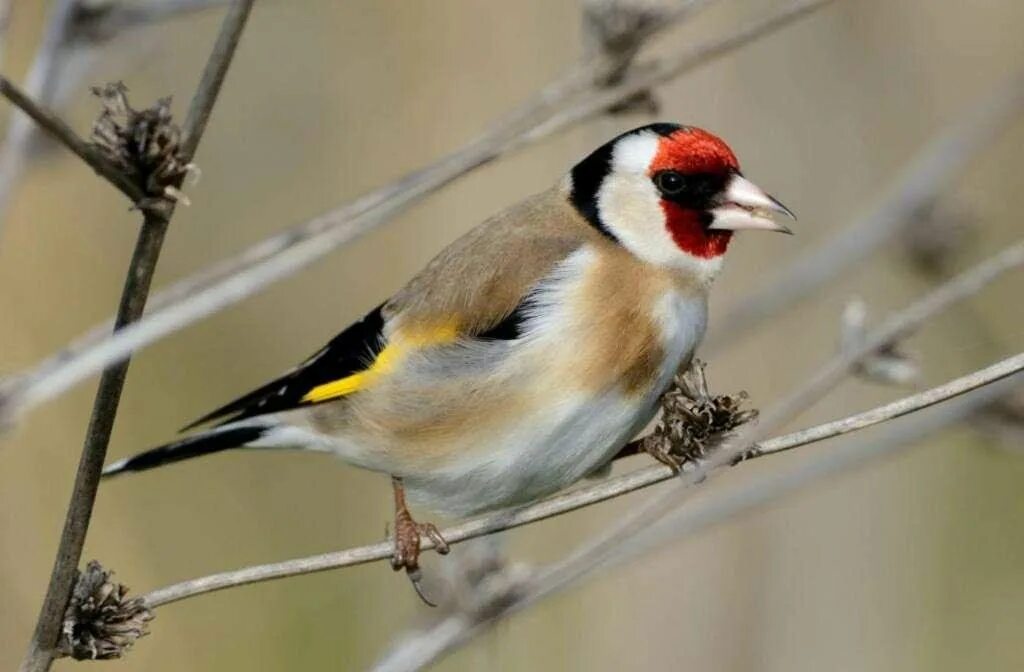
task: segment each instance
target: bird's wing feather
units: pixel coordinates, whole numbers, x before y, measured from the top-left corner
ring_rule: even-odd
[[[317,352],[286,374],[203,416],[183,429],[185,431],[214,420],[229,422],[255,416],[294,408],[309,403],[303,400],[313,389],[327,383],[352,377],[371,366],[384,346],[382,306],[378,306],[361,319],[348,327]]]
[[[340,333],[319,351],[283,376],[215,410],[189,425],[186,430],[214,420],[226,423],[338,399],[365,387],[376,373],[386,370],[403,350],[440,345],[467,338],[490,339],[516,339],[524,302],[537,283],[557,264],[595,233],[571,209],[558,189],[539,194],[480,225],[448,246],[388,302],[378,307]]]

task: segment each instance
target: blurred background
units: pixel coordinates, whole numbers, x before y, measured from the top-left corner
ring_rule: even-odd
[[[896,457],[824,482],[647,557],[513,618],[436,667],[442,670],[497,669],[911,670],[1024,669],[1024,460],[1020,445],[961,424]],[[260,0],[257,5],[197,158],[204,177],[173,221],[156,278],[158,288],[429,162],[472,139],[498,117],[564,71],[583,51],[578,2]],[[784,266],[872,207],[919,148],[1024,63],[1024,4],[1014,0],[937,1],[840,0],[828,8],[658,89],[662,119],[704,126],[728,139],[748,175],[798,212],[797,236],[740,235],[713,296],[712,320]],[[394,221],[285,282],[143,351],[133,362],[109,453],[114,459],[166,440],[184,423],[290,367],[394,290],[449,241],[504,206],[548,186],[593,146],[650,118],[634,115],[596,120],[476,171]],[[379,541],[392,511],[387,480],[316,455],[224,454],[105,484],[100,493],[86,549],[137,593],[210,572]],[[150,635],[115,666],[127,671],[357,669],[371,665],[397,633],[435,617],[385,563],[219,592],[159,609]],[[8,205],[0,248],[0,373],[27,367],[113,313],[139,222],[120,195],[65,150],[48,146],[30,163]],[[14,669],[24,650],[46,585],[94,390],[93,380],[32,414],[0,443],[0,669]],[[835,352],[840,314],[851,296],[863,297],[875,318],[906,303],[934,283],[895,242],[795,308],[774,317],[713,355],[708,373],[717,391],[747,390],[763,409]],[[85,134],[99,109],[87,86],[121,78],[138,108],[172,92],[180,119],[219,26],[220,9],[129,32],[83,53],[62,111]],[[919,386],[934,385],[1023,349],[1023,277],[1017,272],[934,321],[907,345],[923,366]],[[1020,236],[1024,123],[1018,121],[978,158],[942,201],[977,223],[972,235],[954,246],[953,269],[964,268]],[[537,563],[556,558],[651,494],[646,491],[505,535],[507,551],[515,561]],[[724,32],[782,0],[722,1],[660,40],[654,51],[682,47]],[[14,2],[2,72],[21,82],[40,40],[50,2]],[[907,392],[853,379],[801,417],[797,426],[848,414]],[[733,469],[705,491],[770,472],[831,446],[822,444]],[[617,466],[618,472],[645,464],[636,458]]]

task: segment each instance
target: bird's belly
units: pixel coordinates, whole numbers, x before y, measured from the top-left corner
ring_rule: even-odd
[[[628,398],[616,391],[597,397],[565,398],[541,415],[534,414],[522,423],[510,424],[501,430],[479,438],[483,443],[459,452],[459,458],[439,468],[406,476],[407,489],[413,502],[444,514],[461,516],[532,501],[554,493],[572,484],[612,459],[616,451],[648,422],[653,413],[654,406],[650,398]]]

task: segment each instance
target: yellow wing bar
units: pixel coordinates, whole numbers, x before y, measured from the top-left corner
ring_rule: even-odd
[[[380,375],[390,371],[403,356],[412,350],[423,347],[453,342],[459,336],[455,323],[440,327],[417,331],[411,334],[396,334],[390,343],[379,353],[374,361],[366,370],[332,381],[314,387],[302,397],[302,402],[317,403],[327,401],[345,396],[364,388]]]

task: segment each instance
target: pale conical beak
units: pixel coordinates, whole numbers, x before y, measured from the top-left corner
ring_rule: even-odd
[[[784,216],[796,220],[795,214],[777,200],[740,175],[732,175],[718,206],[710,210],[713,219],[708,229],[729,230],[753,229],[782,232],[788,234],[794,233],[787,227],[775,221],[777,216]]]

